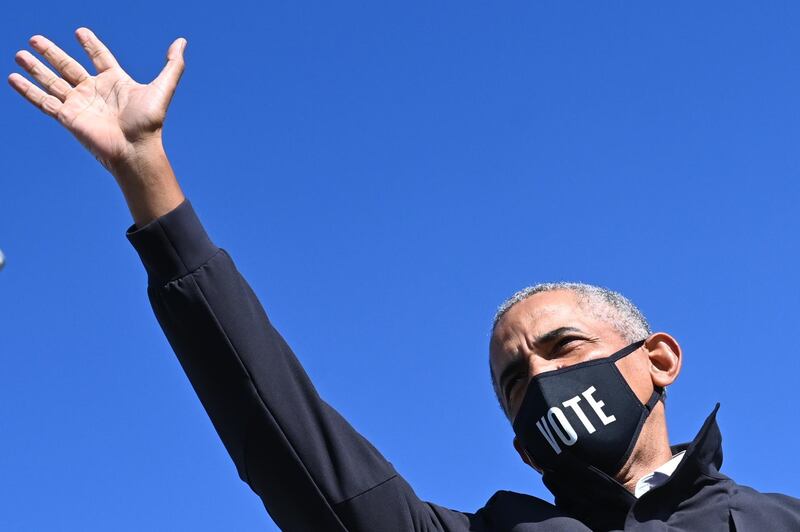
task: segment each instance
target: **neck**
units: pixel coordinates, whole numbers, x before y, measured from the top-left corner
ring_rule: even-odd
[[[667,430],[663,403],[659,402],[647,418],[631,455],[626,463],[614,478],[629,491],[633,494],[637,482],[644,476],[650,473],[668,461],[672,457]]]

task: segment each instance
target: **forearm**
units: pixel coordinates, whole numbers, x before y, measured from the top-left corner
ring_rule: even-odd
[[[184,201],[184,197],[163,147],[161,136],[157,135],[131,144],[129,154],[122,160],[106,165],[114,176],[123,194],[136,226],[141,227],[174,209]]]

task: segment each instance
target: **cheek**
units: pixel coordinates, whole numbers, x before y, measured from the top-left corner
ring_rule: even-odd
[[[649,400],[653,390],[653,384],[649,369],[650,365],[649,360],[646,356],[640,357],[637,352],[630,355],[619,360],[615,363],[620,372],[636,395],[639,400],[644,404]]]

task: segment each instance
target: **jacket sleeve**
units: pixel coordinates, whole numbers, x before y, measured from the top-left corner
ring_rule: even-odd
[[[747,531],[794,532],[800,530],[800,499],[777,493],[761,493],[748,486],[737,485],[734,489],[730,499],[730,517],[737,531]]]
[[[471,516],[420,501],[387,460],[320,397],[292,351],[271,324],[253,291],[237,270],[229,255],[211,242],[188,200],[177,208],[141,228],[131,227],[126,235],[139,254],[148,274],[148,295],[156,317],[242,478],[261,499],[271,516],[284,531],[352,531],[469,530]]]

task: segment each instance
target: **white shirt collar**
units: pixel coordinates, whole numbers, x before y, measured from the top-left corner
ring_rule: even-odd
[[[671,476],[683,458],[685,451],[682,451],[674,455],[671,459],[651,473],[642,477],[636,484],[634,494],[637,499],[649,491],[664,484]]]

